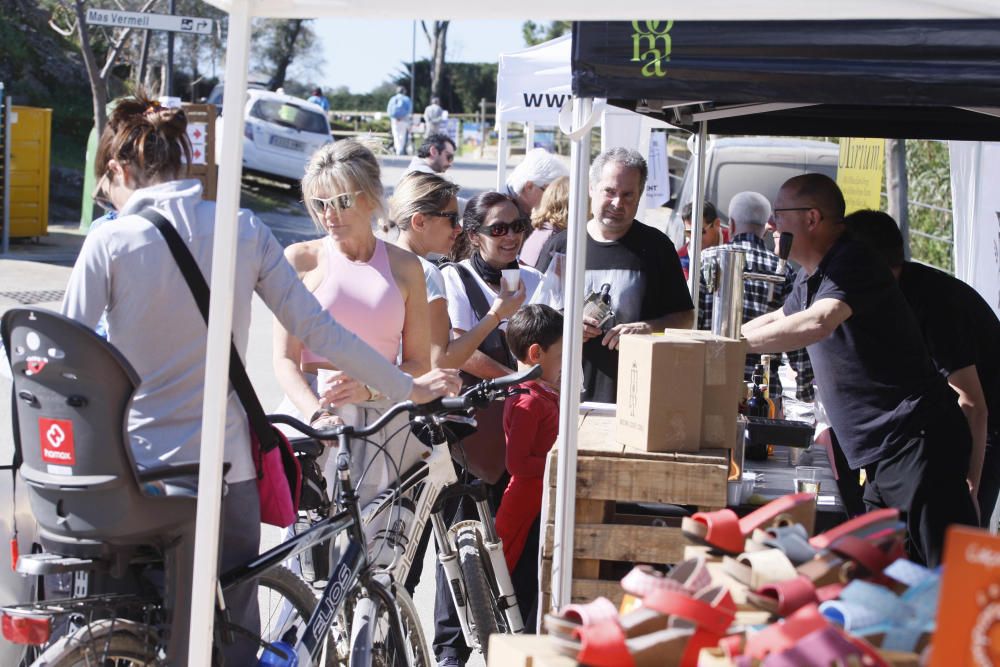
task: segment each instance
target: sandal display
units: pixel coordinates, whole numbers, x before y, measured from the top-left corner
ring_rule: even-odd
[[[812,525],[815,512],[816,495],[809,493],[788,494],[763,506],[741,518],[730,508],[709,512],[697,512],[693,516],[682,519],[681,531],[691,541],[709,547],[712,551],[726,555],[734,556],[743,552],[746,538],[750,536],[755,529],[776,525],[788,525],[797,523]]]

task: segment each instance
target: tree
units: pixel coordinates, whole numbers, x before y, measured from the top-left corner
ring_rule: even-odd
[[[262,65],[272,69],[273,73],[268,86],[272,91],[284,86],[290,68],[294,62],[300,65],[305,61],[317,67],[323,62],[317,47],[317,37],[311,26],[312,19],[298,19],[286,20],[266,19],[255,23],[255,30],[252,37],[253,50]]]
[[[430,32],[425,21],[421,21],[421,26],[430,46],[432,55],[431,62],[431,86],[430,91],[431,97],[441,97],[444,76],[447,33],[450,21],[433,21]]]
[[[571,30],[572,22],[568,21],[555,21],[551,22],[546,26],[541,24],[537,24],[529,20],[522,23],[522,31],[524,40],[526,46],[532,46],[555,38],[563,35]]]
[[[99,136],[106,123],[106,107],[108,95],[108,82],[113,69],[118,63],[119,57],[133,34],[132,28],[121,29],[98,27],[91,28],[85,21],[88,3],[84,0],[57,0],[50,26],[58,33],[66,37],[77,36],[92,93],[95,123]],[[155,0],[146,0],[139,8],[122,7],[136,11],[145,12],[154,4]],[[95,51],[92,39],[103,53],[103,65],[98,65],[99,56]]]

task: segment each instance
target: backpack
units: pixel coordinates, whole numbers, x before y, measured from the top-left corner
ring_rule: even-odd
[[[393,119],[400,120],[405,118],[408,112],[407,110],[406,99],[402,94],[396,94],[389,100],[387,112]]]

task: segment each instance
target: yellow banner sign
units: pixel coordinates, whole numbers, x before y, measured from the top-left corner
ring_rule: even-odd
[[[844,195],[847,215],[859,209],[881,210],[881,196],[885,159],[885,140],[865,138],[841,138],[839,146],[839,156],[837,176],[836,180]]]

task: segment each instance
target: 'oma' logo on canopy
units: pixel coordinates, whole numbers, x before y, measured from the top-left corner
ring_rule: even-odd
[[[646,77],[663,77],[666,73],[662,66],[662,62],[669,61],[672,48],[671,38],[669,34],[674,21],[648,21],[632,21],[634,32],[632,36],[633,40],[633,56],[630,62],[645,62],[641,69],[642,75]]]

